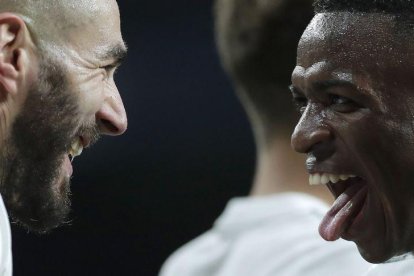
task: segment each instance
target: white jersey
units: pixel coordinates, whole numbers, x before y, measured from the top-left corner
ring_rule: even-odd
[[[373,265],[369,271],[363,276],[387,276],[391,275],[400,276],[410,276],[414,275],[414,259],[412,255],[413,254],[407,254],[402,258],[406,258],[399,261],[385,263]]]
[[[342,240],[334,242],[326,242],[318,234],[318,225],[328,209],[327,205],[315,198],[307,195],[296,193],[287,193],[263,197],[252,197],[231,199],[224,212],[216,221],[213,228],[194,240],[183,246],[170,257],[161,269],[160,276],[306,276],[334,276],[364,275],[372,265],[363,260],[353,243]]]
[[[11,241],[11,233],[9,220],[8,215],[1,196],[0,197],[0,276],[12,276],[12,262]]]

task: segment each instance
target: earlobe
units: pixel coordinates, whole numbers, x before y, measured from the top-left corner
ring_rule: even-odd
[[[25,67],[30,66],[27,54],[33,44],[28,30],[24,21],[19,17],[11,13],[0,13],[0,86],[1,84],[0,90],[1,98],[6,98],[7,94],[16,94],[21,86],[26,86],[23,82],[27,79],[24,75],[28,73]]]

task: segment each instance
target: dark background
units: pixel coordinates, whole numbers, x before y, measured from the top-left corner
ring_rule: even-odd
[[[129,118],[129,128],[124,136],[112,138],[105,138],[74,161],[72,225],[62,227],[45,236],[35,236],[13,226],[14,275],[156,275],[162,263],[176,248],[209,228],[222,210],[229,198],[247,194],[253,173],[254,161],[253,141],[245,115],[233,93],[229,82],[221,69],[214,43],[212,11],[212,1],[202,0],[138,0],[120,0],[123,33],[130,50],[128,58],[116,77]]]

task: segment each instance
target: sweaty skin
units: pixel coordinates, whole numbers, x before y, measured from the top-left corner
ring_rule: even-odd
[[[350,217],[351,222],[341,237],[353,241],[357,244],[362,256],[368,261],[376,263],[385,261],[394,256],[413,251],[414,247],[414,133],[414,46],[412,33],[406,33],[397,26],[404,23],[392,15],[380,14],[360,14],[339,12],[317,14],[303,35],[298,47],[297,65],[292,76],[292,91],[294,99],[299,104],[302,115],[292,136],[292,145],[296,151],[307,154],[307,166],[309,173],[351,174],[358,176],[362,189],[367,189],[366,196],[356,218]],[[334,184],[329,186],[336,199],[346,187],[340,188]]]

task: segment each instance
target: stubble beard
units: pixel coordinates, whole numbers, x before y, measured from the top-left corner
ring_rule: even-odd
[[[59,63],[43,57],[38,80],[30,90],[21,112],[13,123],[11,133],[5,144],[4,148],[0,150],[1,154],[0,161],[0,192],[12,221],[33,232],[44,233],[64,223],[70,211],[70,179],[62,173],[64,159],[79,123],[77,119],[77,100],[74,92],[70,91],[64,69]]]

